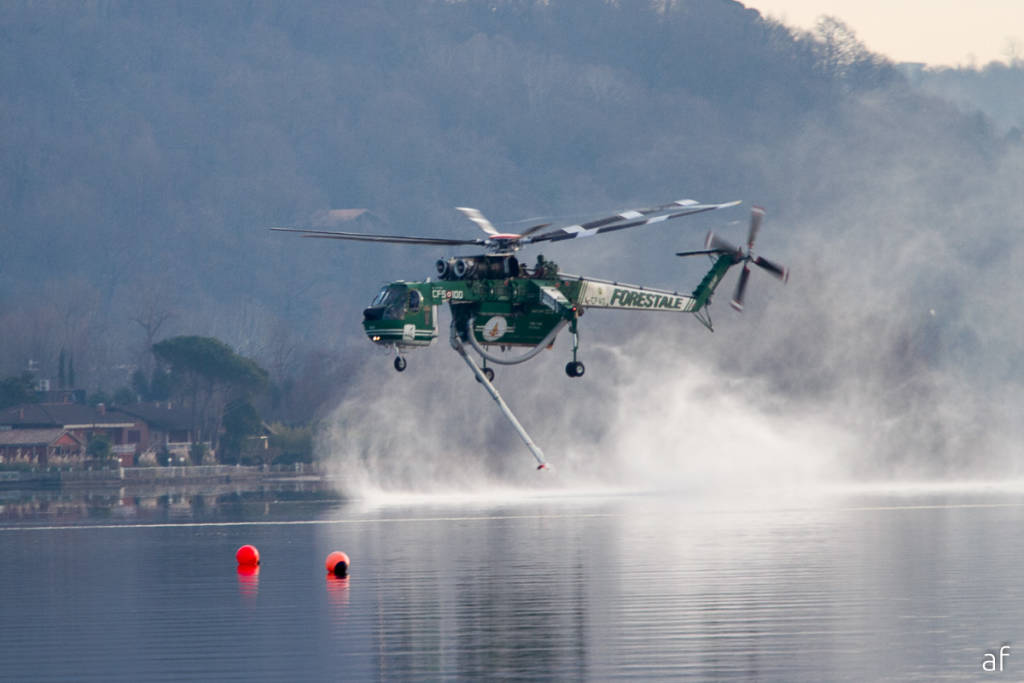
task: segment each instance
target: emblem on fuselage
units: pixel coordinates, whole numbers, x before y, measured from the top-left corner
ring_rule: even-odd
[[[506,334],[508,328],[508,324],[505,318],[501,316],[494,316],[483,326],[481,337],[487,342],[495,342]]]

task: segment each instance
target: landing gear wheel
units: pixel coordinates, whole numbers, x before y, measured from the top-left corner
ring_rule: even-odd
[[[407,362],[402,356],[397,356],[394,361],[394,367],[396,371],[401,372],[405,370],[407,366]]]
[[[486,378],[487,378],[488,382],[493,382],[495,374],[493,369],[489,367],[484,367],[480,369]],[[477,381],[479,382],[479,378]]]
[[[566,374],[571,378],[582,377],[585,371],[584,363],[577,361],[572,361],[567,364],[565,368]]]

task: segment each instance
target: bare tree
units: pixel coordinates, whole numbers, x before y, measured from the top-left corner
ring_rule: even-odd
[[[176,316],[176,311],[168,301],[167,293],[170,289],[161,282],[151,282],[138,288],[131,304],[131,320],[141,328],[143,333],[142,347],[137,352],[136,365],[147,377],[151,376],[155,365],[152,348],[165,324]]]

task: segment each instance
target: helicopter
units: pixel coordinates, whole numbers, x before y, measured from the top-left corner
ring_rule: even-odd
[[[579,320],[587,309],[690,313],[713,332],[709,311],[712,295],[729,268],[743,264],[730,304],[741,312],[752,264],[786,283],[789,269],[754,253],[754,244],[766,211],[762,207],[752,207],[746,247],[737,246],[710,231],[702,249],[675,253],[681,257],[708,255],[712,265],[695,289],[688,293],[562,273],[557,264],[539,255],[532,267],[520,262],[516,255],[521,248],[534,244],[587,238],[601,234],[645,226],[699,213],[735,207],[742,202],[702,203],[688,198],[655,206],[627,210],[590,221],[551,229],[551,223],[540,223],[518,233],[500,232],[483,213],[473,207],[455,207],[485,234],[469,240],[276,227],[270,230],[295,233],[306,238],[454,247],[476,247],[485,253],[440,258],[435,262],[436,280],[394,281],[384,285],[363,313],[362,327],[371,342],[395,351],[393,366],[399,373],[407,368],[406,352],[431,345],[439,337],[438,307],[448,303],[451,313],[450,342],[497,404],[538,462],[538,469],[549,469],[548,462],[493,385],[495,374],[491,366],[525,363],[553,345],[557,335],[567,327],[572,338],[572,355],[564,370],[569,378],[581,378],[586,369],[579,357]],[[524,349],[513,358],[495,353]],[[468,353],[467,346],[483,360],[479,366]]]

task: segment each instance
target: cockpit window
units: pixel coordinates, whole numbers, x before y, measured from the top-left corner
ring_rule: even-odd
[[[371,305],[375,307],[381,306],[385,308],[383,315],[383,319],[390,320],[397,320],[403,318],[406,310],[407,301],[406,292],[408,288],[404,285],[386,285],[378,294]]]
[[[422,297],[419,291],[414,289],[409,291],[408,300],[409,308],[414,311],[419,309],[422,301]]]

